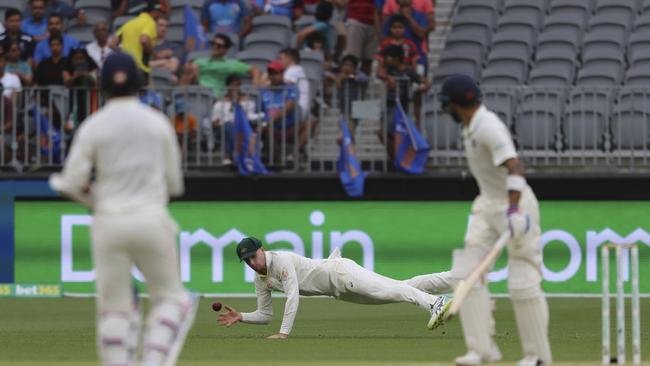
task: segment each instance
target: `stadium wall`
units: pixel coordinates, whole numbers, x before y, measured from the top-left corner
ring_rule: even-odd
[[[378,176],[367,179],[367,197],[360,203],[346,199],[336,176],[277,176],[256,178],[189,176],[186,183],[188,192],[185,198],[172,204],[171,209],[181,228],[179,242],[182,275],[187,285],[195,291],[206,293],[249,294],[252,290],[252,273],[239,263],[232,248],[237,240],[244,235],[261,236],[271,249],[287,249],[316,258],[325,257],[335,246],[344,247],[344,254],[371,269],[396,278],[407,278],[414,275],[449,269],[452,250],[460,245],[470,209],[469,201],[477,190],[472,180],[455,177],[430,177]],[[540,197],[542,216],[545,289],[554,294],[578,293],[593,294],[598,292],[597,247],[606,242],[640,242],[642,259],[650,256],[650,227],[644,218],[650,210],[647,177],[611,177],[534,177],[530,181]],[[89,225],[92,219],[87,209],[59,199],[48,188],[45,180],[0,180],[0,262],[0,283],[61,285],[61,292],[94,293],[94,275],[89,248]],[[491,275],[493,292],[506,292],[503,258]],[[643,267],[641,272],[650,277],[650,268]],[[650,295],[650,286],[641,290]]]

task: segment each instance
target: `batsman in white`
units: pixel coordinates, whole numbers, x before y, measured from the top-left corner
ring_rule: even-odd
[[[548,338],[549,313],[545,296],[541,287],[542,274],[541,270],[540,221],[537,199],[523,176],[523,168],[506,125],[482,104],[480,90],[470,77],[463,75],[451,75],[444,83],[439,95],[443,111],[449,113],[456,122],[462,124],[462,135],[469,168],[478,183],[480,194],[473,202],[472,215],[466,232],[464,249],[454,251],[451,274],[455,286],[470,273],[490,250],[502,233],[510,230],[510,239],[508,243],[508,286],[512,301],[524,357],[517,366],[551,365],[552,359]],[[469,293],[460,308],[460,316],[468,353],[455,360],[457,365],[472,366],[501,360],[501,354],[493,339],[494,329],[489,293],[485,281],[479,281]]]
[[[283,339],[288,337],[292,329],[299,303],[299,295],[308,296],[331,296],[340,300],[363,304],[381,304],[403,302],[415,304],[430,314],[428,328],[433,329],[441,325],[445,309],[449,302],[446,296],[435,296],[415,288],[410,283],[420,286],[437,293],[446,293],[452,290],[448,280],[449,272],[422,276],[406,281],[400,281],[389,278],[368,270],[349,259],[341,257],[340,252],[337,248],[327,259],[314,260],[286,251],[265,251],[260,240],[253,237],[241,239],[237,247],[237,253],[241,261],[245,261],[257,273],[254,280],[257,298],[257,311],[249,313],[240,313],[226,305],[227,312],[219,316],[219,324],[229,327],[238,322],[257,324],[269,324],[273,315],[271,291],[276,288],[287,295],[284,316],[279,333],[269,336],[268,339]]]
[[[167,205],[170,196],[180,195],[184,191],[179,149],[171,123],[164,115],[139,102],[135,94],[139,91],[138,72],[134,61],[128,54],[117,52],[107,57],[101,71],[101,86],[109,100],[102,109],[85,120],[78,130],[61,174],[52,174],[49,185],[55,190],[91,208],[94,214],[91,227],[92,253],[96,272],[97,306],[97,344],[103,365],[135,365],[140,332],[141,315],[133,296],[131,270],[134,264],[145,277],[152,304],[144,328],[142,366],[174,365],[183,345],[187,333],[194,321],[198,300],[183,288],[180,278],[176,239],[177,225],[168,213]]]

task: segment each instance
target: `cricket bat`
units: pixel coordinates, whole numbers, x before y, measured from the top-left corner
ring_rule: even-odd
[[[502,249],[507,243],[511,236],[509,231],[505,231],[495,243],[493,247],[477,266],[465,279],[460,281],[457,288],[454,292],[450,307],[447,313],[447,320],[457,314],[464,300],[474,285],[481,277],[498,257]]]

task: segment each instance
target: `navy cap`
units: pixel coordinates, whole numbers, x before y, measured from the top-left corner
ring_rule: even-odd
[[[138,70],[134,60],[130,55],[122,52],[113,52],[107,56],[102,66],[101,73],[101,88],[110,94],[117,95],[123,95],[135,93],[139,88],[140,83]]]
[[[466,107],[474,105],[480,101],[482,96],[479,88],[472,78],[463,74],[455,74],[448,77],[444,82],[438,99],[443,103],[443,109],[450,101],[461,106]]]
[[[237,253],[240,259],[240,262],[245,260],[252,256],[256,253],[258,249],[262,247],[262,244],[260,240],[254,237],[246,237],[239,242],[237,246]]]

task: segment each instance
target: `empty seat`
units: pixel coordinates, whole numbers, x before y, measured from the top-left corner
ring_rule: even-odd
[[[236,58],[241,61],[262,70],[265,70],[267,65],[271,60],[275,59],[277,55],[273,55],[266,52],[262,50],[256,49],[251,49],[238,52]]]
[[[502,66],[495,66],[489,67],[483,70],[481,77],[481,84],[488,86],[516,86],[520,85],[525,81],[527,70],[523,69],[514,70],[510,68]]]
[[[280,50],[287,46],[287,38],[278,38],[277,35],[270,33],[254,33],[247,36],[244,41],[244,50],[250,50],[254,49],[266,52],[272,57],[276,57]]]
[[[537,46],[537,53],[546,49],[562,49],[566,52],[571,53],[576,53],[580,47],[582,40],[582,33],[574,29],[570,30],[557,30],[545,31],[539,35]]]
[[[291,22],[289,18],[285,16],[271,15],[264,15],[262,16],[257,16],[253,18],[253,27],[252,34],[261,33],[267,34],[271,34],[277,37],[281,37],[283,39],[288,39],[291,34]]]
[[[611,14],[619,13],[632,15],[637,12],[637,0],[596,0],[595,11],[597,13],[607,12]]]
[[[488,11],[499,12],[504,3],[500,0],[459,0],[458,3],[458,11],[463,12],[476,9],[485,9]]]
[[[444,68],[447,64],[456,64],[454,65],[465,64],[461,67],[466,68],[464,67],[470,68],[474,70],[480,70],[482,67],[482,62],[481,55],[479,51],[475,49],[470,49],[466,50],[460,49],[447,49],[442,52],[439,63],[439,66]]]
[[[313,80],[318,80],[322,79],[324,58],[322,53],[314,51],[304,50],[300,51],[300,63],[303,68],[308,79]]]
[[[167,29],[167,32],[166,39],[170,41],[170,42],[174,42],[178,44],[183,44],[185,34],[184,25],[182,24],[170,24]]]
[[[577,54],[574,52],[568,52],[562,48],[553,49],[553,48],[548,47],[543,50],[536,53],[535,66],[537,68],[548,70],[566,70],[569,72],[568,79],[572,81],[577,64]]]
[[[643,31],[641,32],[636,32],[631,35],[629,42],[627,55],[630,65],[635,65],[641,62],[648,61],[650,58],[650,31]]]
[[[611,129],[613,144],[615,148],[625,150],[648,149],[650,142],[650,110],[648,106],[650,99],[648,95],[645,91],[625,88],[620,91],[611,119]]]
[[[586,29],[587,24],[588,14],[577,11],[575,12],[567,11],[565,12],[551,14],[544,19],[543,28],[545,31],[557,29],[563,29],[574,28],[577,30],[582,31]]]
[[[579,9],[587,13],[591,13],[593,9],[594,5],[594,0],[551,0],[549,7],[549,12],[553,13],[557,11],[563,11],[573,9]]]
[[[522,92],[522,94],[514,126],[516,137],[520,147],[524,149],[543,150],[558,150],[561,139],[560,128],[560,123],[564,108],[566,95],[564,90],[540,88],[532,88]]]
[[[648,13],[646,12],[650,11],[650,0],[641,0],[639,7],[639,11],[643,14]]]
[[[457,28],[470,29],[475,29],[480,32],[491,32],[495,28],[496,24],[496,17],[494,14],[486,13],[485,14],[481,13],[476,14],[464,13],[459,13],[454,17],[452,25]]]
[[[574,84],[573,83],[575,72],[575,68],[566,66],[561,67],[560,65],[550,65],[552,66],[535,67],[531,70],[529,78],[528,84],[532,86],[543,87],[562,87]]]
[[[613,53],[608,50],[597,47],[589,47],[584,50],[582,54],[582,66],[583,68],[595,66],[598,67],[613,67],[615,66],[624,69],[625,65],[624,55],[619,53]]]
[[[642,66],[633,66],[629,69],[627,71],[625,75],[624,84],[625,86],[634,87],[642,87],[644,88],[650,85],[650,64],[646,64]]]
[[[512,126],[517,99],[516,97],[517,93],[515,88],[506,88],[500,87],[492,88],[482,83],[481,86],[483,97],[483,102],[487,107],[490,110],[497,114],[502,121],[508,126]]]
[[[473,43],[479,45],[485,49],[490,42],[492,34],[491,32],[485,32],[475,27],[461,25],[457,27],[452,27],[451,31],[447,38],[447,44],[451,44],[459,42],[466,43]]]
[[[461,143],[461,138],[460,125],[452,120],[451,115],[444,113],[440,110],[440,103],[437,102],[437,97],[433,93],[427,96],[427,99],[433,101],[425,104],[422,115],[423,117],[423,122],[427,127],[427,138],[433,151],[442,151],[459,150]]]
[[[612,13],[606,12],[592,16],[588,25],[589,31],[614,32],[622,32],[626,34],[629,32],[633,23],[633,16],[623,13]]]
[[[488,47],[488,39],[490,35],[484,35],[481,37],[477,38],[476,34],[467,32],[457,31],[452,31],[447,38],[445,48],[447,50],[456,49],[469,50],[473,50],[469,52],[479,52],[481,60],[484,58]]]
[[[474,66],[468,63],[449,63],[440,66],[434,74],[434,84],[441,84],[449,76],[455,74],[464,74],[468,75],[474,79],[478,81],[480,70]]]
[[[579,89],[572,92],[569,98],[569,103],[563,121],[563,127],[565,147],[569,149],[584,150],[607,149],[611,146],[608,122],[611,111],[613,93],[612,89],[599,89]]]
[[[547,5],[547,0],[506,0],[504,7],[504,12],[510,11],[514,9],[533,9],[541,14],[546,12],[548,4]]]
[[[88,24],[94,24],[99,21],[110,21],[112,14],[111,5],[111,1],[95,0],[77,0],[75,6],[76,9],[83,9],[87,20]]]
[[[509,26],[508,27],[499,29],[494,35],[492,41],[492,48],[496,47],[510,45],[518,45],[526,47],[529,55],[532,54],[536,42],[537,32],[526,28],[518,30]]]
[[[645,31],[646,33],[650,31],[650,11],[647,12],[637,17],[634,23],[634,27],[633,28],[635,32],[640,31]]]
[[[590,32],[585,35],[583,42],[583,49],[587,49],[591,46],[596,46],[602,49],[607,49],[613,52],[623,53],[627,39],[625,34],[620,32]]]
[[[611,64],[613,65],[597,65],[581,68],[578,73],[577,80],[577,85],[585,87],[617,86],[621,84],[623,71],[623,68],[617,65]]]

